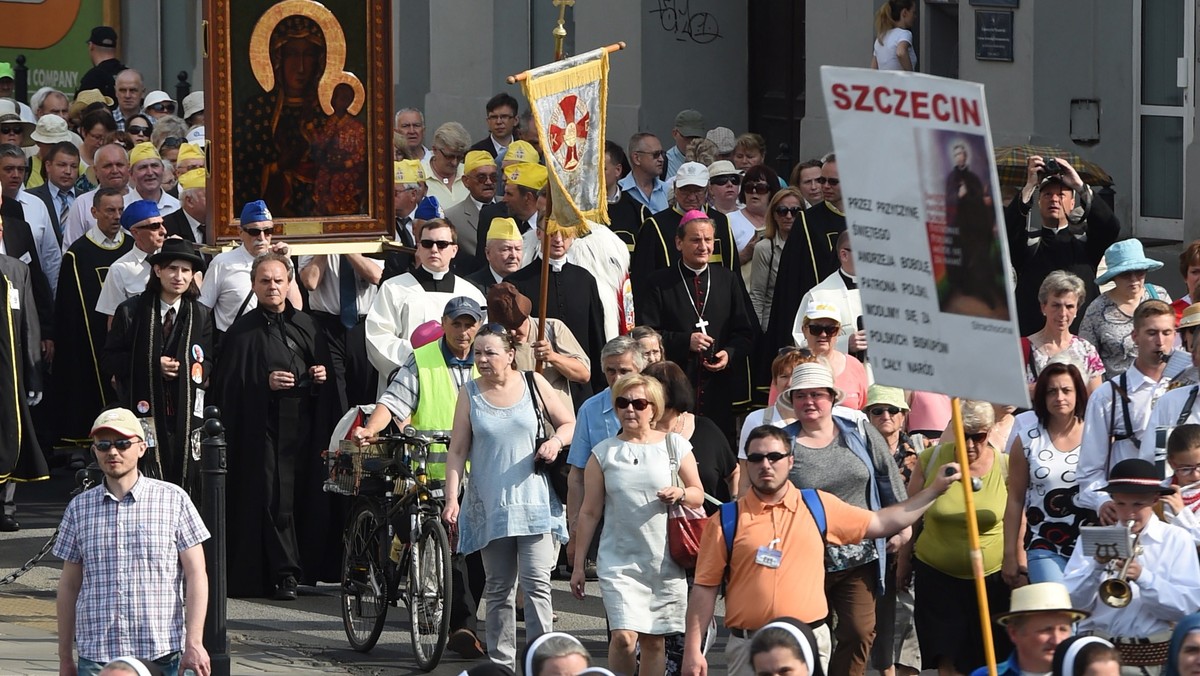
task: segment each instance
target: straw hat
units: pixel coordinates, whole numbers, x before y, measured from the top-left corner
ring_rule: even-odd
[[[1026,585],[1013,590],[1011,597],[1010,610],[995,617],[996,624],[1007,626],[1012,619],[1021,615],[1048,612],[1066,613],[1072,616],[1072,621],[1078,621],[1091,616],[1088,611],[1073,608],[1068,590],[1061,582],[1046,582]]]
[[[792,392],[797,390],[822,388],[830,390],[834,394],[833,404],[840,403],[845,397],[845,393],[834,385],[834,378],[831,369],[824,364],[816,362],[798,364],[793,370],[788,388],[778,395],[777,404],[792,408],[791,399]]]

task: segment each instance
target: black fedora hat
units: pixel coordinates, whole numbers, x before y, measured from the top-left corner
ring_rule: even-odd
[[[205,266],[205,261],[195,250],[193,243],[176,237],[166,239],[160,251],[148,257],[147,261],[152,265],[164,265],[167,261],[178,260],[186,260],[192,263],[194,271],[204,272]]]
[[[1164,479],[1153,463],[1137,458],[1132,458],[1121,461],[1114,466],[1109,475],[1108,484],[1100,490],[1110,493],[1118,492],[1123,493],[1167,495],[1174,492],[1172,488],[1164,486]]]

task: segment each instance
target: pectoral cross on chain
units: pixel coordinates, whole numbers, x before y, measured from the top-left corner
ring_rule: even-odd
[[[698,322],[693,325],[704,335],[708,335],[706,329],[709,324],[709,322],[701,317]]]

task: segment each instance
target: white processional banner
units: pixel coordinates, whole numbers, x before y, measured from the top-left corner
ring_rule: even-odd
[[[868,338],[868,352],[875,379],[881,384],[1026,407],[1029,400],[1020,346],[1011,270],[983,85],[918,74],[822,66],[821,81],[832,133]]]

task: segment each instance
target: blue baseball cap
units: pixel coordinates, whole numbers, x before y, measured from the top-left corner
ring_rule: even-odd
[[[148,200],[138,200],[126,206],[122,214],[120,222],[125,229],[130,230],[138,224],[148,219],[157,217],[162,218],[156,202]]]
[[[413,215],[414,219],[425,220],[439,219],[444,217],[444,212],[437,198],[433,196],[426,196],[418,205]]]
[[[263,200],[255,200],[246,204],[241,212],[240,221],[240,225],[243,227],[261,222],[270,222],[274,220],[266,204]]]
[[[453,319],[466,315],[470,316],[477,321],[482,321],[484,314],[482,309],[478,302],[469,297],[463,296],[458,296],[450,300],[444,308],[443,316]]]

